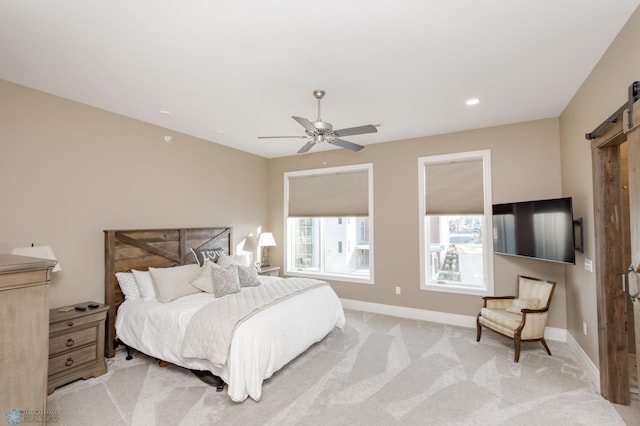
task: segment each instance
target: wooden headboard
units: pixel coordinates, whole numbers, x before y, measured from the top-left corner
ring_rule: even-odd
[[[133,269],[146,270],[150,267],[166,267],[196,263],[196,260],[191,252],[190,248],[221,248],[231,255],[231,227],[212,227],[208,228],[143,229],[139,230],[105,230],[105,303],[109,305],[105,336],[105,356],[110,358],[115,355],[115,320],[117,309],[124,300],[124,296],[121,291],[115,275],[118,272],[129,272]]]

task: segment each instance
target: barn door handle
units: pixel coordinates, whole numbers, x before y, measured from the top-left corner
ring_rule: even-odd
[[[628,278],[630,273],[635,272],[633,265],[634,264],[630,264],[628,268],[622,273],[622,288],[623,292],[628,293]]]
[[[640,266],[636,269],[631,263],[627,270],[623,273],[622,282],[622,290],[629,295],[629,296],[634,304],[640,293],[640,289],[633,295],[629,292],[630,288],[629,283],[629,275],[632,273],[636,274],[640,273]]]

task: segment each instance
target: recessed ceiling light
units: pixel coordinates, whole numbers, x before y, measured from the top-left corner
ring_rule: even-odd
[[[158,111],[158,114],[165,116],[170,116],[172,115],[171,112],[165,110],[162,110]]]
[[[225,131],[223,130],[216,130],[215,133],[220,135],[224,135],[225,133]]]
[[[477,98],[471,98],[466,101],[466,105],[470,106],[477,105],[479,103],[479,99]]]

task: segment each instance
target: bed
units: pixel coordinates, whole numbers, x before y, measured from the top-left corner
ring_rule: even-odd
[[[240,402],[249,397],[257,401],[262,397],[262,382],[336,328],[344,327],[344,314],[339,298],[327,283],[316,280],[259,276],[260,286],[244,288],[239,293],[217,298],[207,292],[196,292],[164,303],[140,298],[126,300],[116,277],[117,273],[198,264],[191,249],[215,249],[231,255],[232,227],[227,227],[144,230],[105,230],[105,302],[110,307],[107,316],[105,351],[107,357],[114,357],[116,339],[128,346],[157,359],[193,370],[210,372],[227,383],[228,395],[233,401]],[[185,346],[194,328],[191,320],[198,317],[198,329],[207,333],[194,340],[205,351],[214,340],[223,340],[224,334],[218,339],[224,321],[208,319],[202,324],[203,312],[207,310],[219,311],[217,303],[225,303],[280,288],[282,286],[305,286],[304,291],[300,290],[263,308],[254,310],[235,327],[230,335],[228,348],[223,357],[206,356],[196,351],[185,356]]]

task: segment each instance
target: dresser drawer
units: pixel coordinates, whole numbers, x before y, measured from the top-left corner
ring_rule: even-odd
[[[56,355],[62,352],[88,344],[96,342],[97,338],[97,327],[91,327],[80,330],[71,332],[55,337],[51,337],[49,341],[49,356]]]
[[[96,345],[93,345],[82,348],[56,356],[49,359],[49,375],[52,375],[62,371],[71,370],[76,367],[81,366],[86,363],[94,361],[97,359],[97,349]]]
[[[55,322],[51,322],[49,330],[50,334],[60,331],[66,330],[71,328],[80,326],[94,322],[98,322],[104,320],[106,313],[97,312],[92,314],[79,317],[71,318],[60,321]]]

